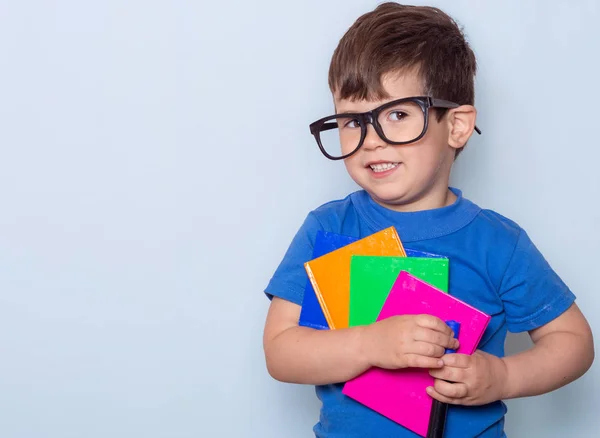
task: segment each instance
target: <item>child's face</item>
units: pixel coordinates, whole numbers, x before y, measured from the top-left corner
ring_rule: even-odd
[[[450,171],[455,155],[455,150],[448,142],[450,128],[446,115],[439,123],[434,110],[430,110],[428,130],[420,140],[410,144],[397,146],[388,144],[378,136],[372,125],[368,125],[367,135],[363,145],[355,154],[344,160],[348,172],[354,181],[371,195],[375,201],[389,208],[404,211],[413,211],[441,207],[446,201]],[[363,112],[368,111],[388,101],[406,97],[421,96],[423,92],[420,76],[408,73],[402,76],[390,75],[383,78],[383,86],[391,98],[381,101],[353,101],[334,98],[337,113],[350,112]]]

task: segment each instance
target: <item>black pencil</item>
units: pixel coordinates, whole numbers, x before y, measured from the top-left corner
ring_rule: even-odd
[[[434,399],[430,416],[427,435],[426,438],[443,438],[445,427],[448,405],[438,400]],[[447,321],[446,323],[449,325],[453,332],[454,337],[457,338],[460,330],[460,323],[455,321]],[[451,349],[446,349],[445,353],[447,354],[456,352]]]

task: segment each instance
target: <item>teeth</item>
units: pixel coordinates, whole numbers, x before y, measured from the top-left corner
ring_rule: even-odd
[[[370,165],[370,168],[375,172],[383,172],[391,169],[397,167],[399,163],[382,163],[380,164],[374,164]]]

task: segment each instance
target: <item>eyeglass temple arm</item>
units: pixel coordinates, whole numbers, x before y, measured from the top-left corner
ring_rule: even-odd
[[[338,128],[338,124],[336,123],[328,122],[330,123],[325,123],[320,127],[320,131],[324,131]]]

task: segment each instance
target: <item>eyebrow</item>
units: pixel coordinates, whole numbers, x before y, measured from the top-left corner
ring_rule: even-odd
[[[371,110],[364,111],[360,111],[356,110],[352,111],[353,110],[338,111],[338,109],[334,107],[335,113],[338,114],[361,114],[369,111]]]
[[[369,110],[365,111],[351,111],[347,110],[342,112],[337,112],[337,108],[336,110],[335,108],[336,114],[362,114],[366,112],[368,112],[380,107],[381,106],[393,101],[394,100],[398,100],[403,98],[394,98],[394,99],[386,101],[386,102],[379,103],[377,106]]]
[[[382,101],[377,101],[379,102],[377,106],[374,109],[393,101],[402,99],[406,99],[417,96],[426,95],[424,94],[416,94],[413,96],[414,95],[404,96],[395,96],[391,95],[387,98]],[[335,104],[334,103],[334,108],[336,112],[336,114],[359,114],[370,111],[371,110],[365,111],[349,111],[337,112],[337,109]]]
[[[334,104],[334,107],[336,112],[334,113],[339,115],[348,114],[363,114],[378,108],[386,104],[397,100],[406,99],[410,99],[411,97],[412,96],[399,97],[395,96],[390,99],[382,102],[381,102],[375,107],[370,110],[364,111],[349,111],[337,112],[337,107],[336,109]]]

